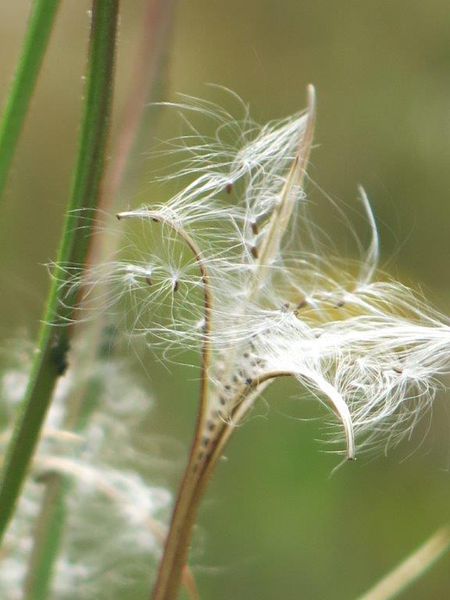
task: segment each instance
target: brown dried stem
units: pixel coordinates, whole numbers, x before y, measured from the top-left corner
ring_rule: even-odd
[[[200,503],[214,468],[223,452],[224,448],[230,437],[235,425],[244,415],[252,404],[243,403],[246,397],[260,393],[261,387],[276,377],[289,376],[289,372],[278,372],[267,374],[255,380],[242,391],[236,399],[236,408],[230,420],[224,423],[219,427],[213,440],[213,448],[200,466],[197,458],[201,429],[197,429],[190,457],[180,489],[174,511],[164,554],[161,562],[157,581],[153,591],[152,600],[173,600],[177,598],[182,570],[186,565],[192,533]]]
[[[450,546],[450,526],[446,525],[433,534],[431,537],[412,554],[379,582],[370,590],[358,598],[358,600],[389,600],[396,597],[410,586],[413,582],[424,574],[437,560],[443,556]]]
[[[201,444],[208,403],[208,394],[209,388],[208,373],[211,363],[212,350],[211,339],[212,292],[210,287],[208,271],[201,250],[186,230],[157,212],[147,211],[121,212],[117,218],[138,218],[149,219],[167,226],[175,232],[191,251],[198,266],[202,278],[204,298],[204,323],[201,368],[200,401],[194,439],[185,473],[178,495],[156,582],[153,593],[154,600],[176,598],[181,581],[183,570],[186,566],[189,545],[198,507],[199,493],[203,488],[201,484],[201,472],[198,468],[197,457]]]

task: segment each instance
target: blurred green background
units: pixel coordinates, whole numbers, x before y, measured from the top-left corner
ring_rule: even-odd
[[[261,121],[284,116],[304,107],[305,85],[315,83],[318,95],[318,126],[310,176],[333,197],[353,202],[358,182],[366,187],[379,222],[383,245],[382,263],[391,273],[419,286],[443,312],[450,307],[449,261],[450,117],[450,16],[448,0],[349,1],[255,0],[187,0],[179,2],[173,36],[166,99],[174,99],[177,91],[209,98],[206,81],[226,85],[251,104],[253,117]],[[450,463],[448,394],[436,402],[430,432],[424,424],[411,439],[385,457],[365,458],[330,475],[339,458],[324,452],[320,419],[321,409],[312,403],[298,403],[294,385],[276,385],[267,395],[268,404],[237,433],[212,484],[202,510],[192,561],[205,600],[354,599],[450,517],[449,467]],[[3,341],[22,334],[35,337],[48,283],[45,264],[54,257],[68,193],[79,122],[90,2],[63,2],[39,84],[15,160],[0,221],[1,278],[0,329]],[[196,412],[196,376],[191,368],[172,367],[172,378],[148,355],[143,357],[147,369],[136,373],[159,399],[148,429],[188,443]],[[15,65],[26,24],[29,1],[17,0],[0,5],[0,92],[3,99]],[[116,106],[118,118],[130,78],[145,2],[141,0],[122,2]],[[443,599],[450,595],[449,564],[445,559],[403,596],[415,600]],[[141,200],[152,198],[151,165],[144,151],[137,156],[132,187]],[[159,481],[175,488],[180,472],[176,467],[173,472],[160,474]],[[164,139],[167,118],[154,134]],[[129,196],[124,205],[135,206],[138,199]]]

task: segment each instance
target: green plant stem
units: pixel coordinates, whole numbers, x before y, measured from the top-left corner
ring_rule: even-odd
[[[67,480],[56,473],[49,473],[44,475],[42,483],[45,487],[44,495],[40,511],[37,517],[33,534],[33,539],[38,539],[40,544],[34,544],[31,553],[27,573],[24,584],[24,600],[46,600],[49,596],[50,584],[52,576],[53,564],[58,554],[63,530],[60,525],[65,519]]]
[[[60,4],[60,0],[34,0],[21,55],[0,123],[0,199],[2,197],[18,141],[30,103],[49,40],[57,10]]]
[[[55,563],[59,554],[67,518],[67,501],[72,489],[72,483],[70,477],[59,473],[54,473],[50,471],[42,476],[41,482],[45,487],[40,509],[33,535],[33,546],[28,565],[24,588],[24,600],[46,600],[50,595]],[[95,378],[92,382],[83,398],[83,402],[84,414],[70,414],[67,419],[75,425],[70,429],[79,433],[83,430],[90,415],[95,409],[98,390],[101,384],[99,378]],[[80,408],[78,402],[76,408]]]
[[[38,441],[40,432],[49,406],[56,381],[66,370],[71,331],[69,327],[77,297],[75,290],[64,290],[69,277],[63,266],[68,264],[77,266],[81,270],[85,264],[94,222],[93,216],[82,223],[83,210],[96,208],[100,195],[100,185],[104,170],[104,162],[111,108],[118,9],[119,0],[94,0],[93,4],[86,97],[80,137],[79,148],[73,183],[55,270],[41,329],[38,346],[22,408],[6,457],[4,470],[0,488],[0,538],[2,538],[12,515]]]
[[[142,134],[141,128],[145,107],[157,98],[159,86],[164,85],[167,76],[165,58],[169,48],[175,0],[148,0],[143,17],[142,38],[133,63],[134,67],[132,79],[111,160],[106,170],[101,191],[100,207],[104,212],[115,213],[120,201],[120,192],[127,177],[128,167],[138,136]],[[66,505],[71,488],[70,478],[59,473],[45,478],[45,490],[38,519],[46,526],[36,527],[33,539],[33,548],[28,566],[27,584],[25,588],[25,600],[45,600],[50,588],[53,564],[57,558],[66,523],[67,513]],[[81,366],[104,360],[110,356],[113,343],[112,327],[107,325],[106,316],[101,316],[92,323],[76,326],[76,336],[83,339],[83,353],[76,353],[75,371]],[[101,377],[95,377],[69,397],[67,406],[64,428],[82,434],[96,406],[103,384]],[[107,260],[117,241],[117,235],[113,239],[110,230],[103,230],[96,235],[90,248],[88,263],[93,264]],[[196,598],[195,580],[187,569],[183,576],[184,584],[191,598]],[[156,124],[153,118],[150,128]],[[161,543],[165,543],[163,534]]]

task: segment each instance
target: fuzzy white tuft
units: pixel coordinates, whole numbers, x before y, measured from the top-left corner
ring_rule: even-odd
[[[260,127],[250,118],[246,107],[241,121],[211,103],[188,98],[175,106],[189,125],[189,134],[167,146],[178,169],[167,178],[190,178],[189,182],[164,204],[154,204],[118,215],[137,222],[135,233],[148,244],[138,261],[128,259],[95,268],[83,282],[86,308],[96,286],[114,285],[118,294],[102,299],[108,306],[125,297],[131,299],[127,312],[135,331],[146,338],[150,346],[183,350],[208,343],[213,351],[213,363],[209,371],[211,386],[209,419],[230,419],[245,395],[246,386],[262,381],[251,394],[253,401],[270,380],[271,374],[291,374],[333,409],[345,427],[348,457],[354,457],[355,448],[375,444],[381,439],[393,443],[409,432],[434,399],[438,376],[447,372],[450,352],[450,322],[432,310],[408,288],[378,273],[379,239],[375,222],[366,193],[360,188],[360,199],[372,237],[366,251],[352,227],[348,230],[361,254],[357,262],[333,256],[328,238],[309,217],[304,178],[311,146],[315,114],[314,91],[310,87],[307,111]],[[211,138],[198,133],[188,116],[200,114],[217,125]],[[207,315],[204,304],[205,286],[208,290]],[[126,251],[135,243],[128,240]]]
[[[166,488],[151,486],[138,471],[149,467],[149,459],[138,446],[146,435],[139,435],[139,428],[151,404],[148,394],[129,378],[123,364],[116,360],[108,363],[99,360],[77,371],[75,378],[69,374],[60,379],[53,404],[49,412],[38,449],[33,461],[32,473],[26,484],[10,529],[7,533],[4,553],[0,558],[0,596],[6,600],[19,600],[22,596],[23,585],[33,544],[33,531],[40,512],[46,478],[55,475],[63,477],[71,489],[67,497],[67,521],[62,546],[55,564],[52,594],[61,600],[82,597],[88,599],[106,599],[139,586],[144,594],[149,561],[159,558],[166,530],[159,519],[166,517],[172,497]],[[92,410],[88,423],[81,433],[73,433],[61,429],[69,399],[85,386],[101,381],[96,394],[97,407]],[[29,367],[29,362],[21,351],[21,367],[5,371],[0,378],[6,416],[5,427],[0,433],[0,451],[4,449],[11,434],[11,423],[17,395],[17,387]]]

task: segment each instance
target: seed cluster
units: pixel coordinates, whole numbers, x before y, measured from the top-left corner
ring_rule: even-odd
[[[217,435],[222,429],[224,424],[231,420],[233,411],[245,395],[246,391],[264,371],[265,360],[259,356],[255,350],[255,345],[251,342],[234,357],[232,349],[227,352],[221,351],[215,367],[214,388],[211,394],[211,399],[206,420],[200,449],[197,455],[197,461],[200,462],[210,454],[217,439]],[[234,367],[230,368],[230,363],[226,359],[231,355],[234,359]]]

